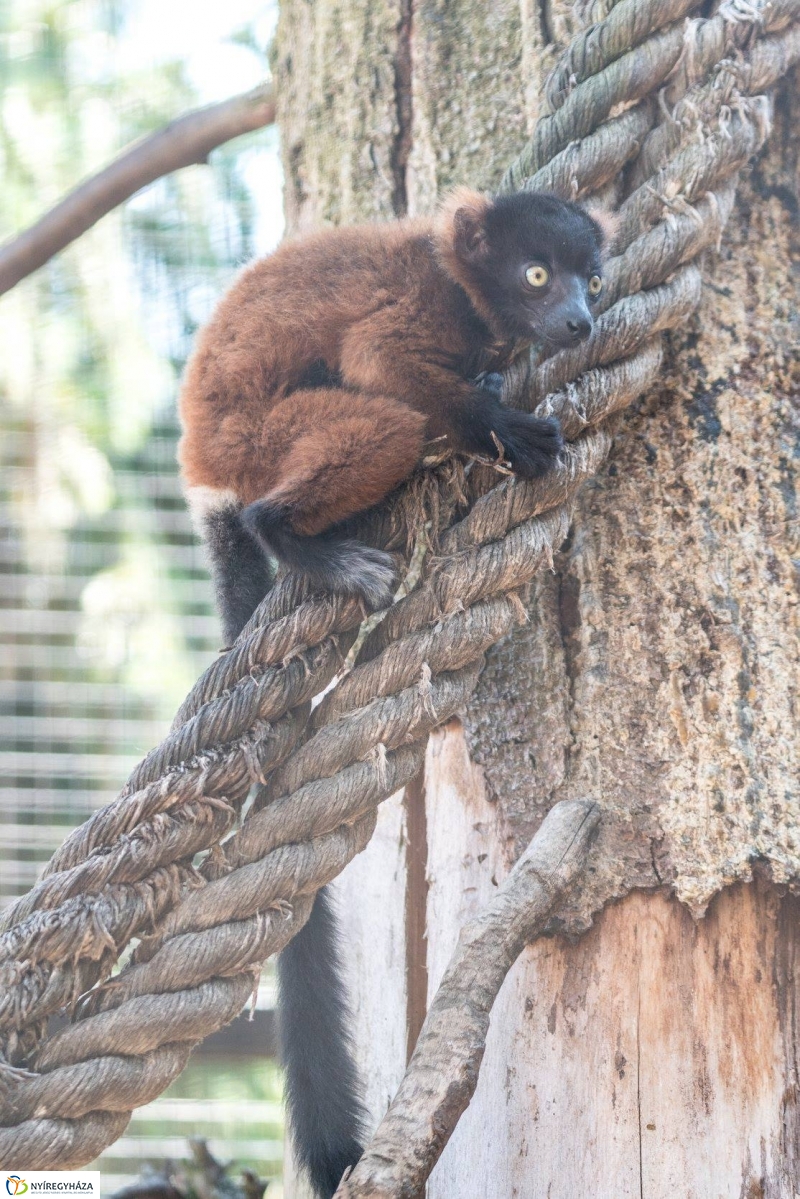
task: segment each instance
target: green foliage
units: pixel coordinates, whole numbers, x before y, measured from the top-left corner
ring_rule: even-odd
[[[0,563],[0,606],[24,610],[17,630],[8,616],[0,677],[3,687],[1,748],[15,756],[14,805],[3,815],[16,832],[0,853],[9,888],[26,885],[71,824],[83,819],[123,783],[126,769],[165,732],[176,705],[220,646],[208,581],[176,479],[176,391],[194,333],[239,265],[252,256],[264,220],[263,181],[276,193],[275,134],[264,130],[216,150],[209,165],[192,167],[158,182],[106,217],[46,266],[0,299],[0,542],[6,551]],[[152,61],[130,65],[131,22],[147,0],[0,0],[0,239],[19,233],[129,144],[203,102],[183,58],[165,61],[154,44]],[[135,1114],[125,1138],[102,1157],[104,1175],[118,1180],[136,1173],[143,1159],[184,1155],[188,1135],[207,1136],[212,1147],[274,1178],[280,1173],[282,1126],[279,1070],[262,1058],[230,1064],[196,1058],[167,1096]],[[233,26],[232,40],[266,66],[257,31],[265,15],[255,2],[253,28]],[[102,762],[121,776],[106,779]]]
[[[103,453],[129,452],[142,446],[156,417],[171,401],[190,337],[210,303],[198,306],[197,288],[217,295],[233,269],[253,254],[254,200],[239,168],[253,145],[264,145],[267,134],[258,133],[216,152],[209,167],[195,167],[163,180],[106,219],[4,299],[0,398],[30,415],[33,402],[39,421],[73,424]],[[0,160],[4,184],[0,192],[0,238],[5,239],[26,227],[84,178],[98,170],[132,141],[153,131],[199,102],[181,60],[126,71],[117,69],[131,0],[5,0],[0,9]],[[255,49],[253,32],[237,30],[236,40]]]
[[[153,474],[175,475],[176,388],[194,334],[237,267],[253,255],[258,203],[246,176],[254,158],[275,158],[274,135],[264,130],[218,148],[207,165],[189,168],[159,181],[102,220],[66,250],[0,300],[0,425],[25,433],[31,450],[9,496],[29,568],[51,573],[65,569],[79,544],[113,528],[117,546],[84,589],[85,628],[80,635],[88,673],[96,679],[122,678],[166,716],[196,675],[198,646],[182,633],[180,618],[185,611],[186,569],[176,565],[175,545],[190,545],[189,529],[164,538],[163,502],[152,501]],[[155,45],[152,61],[130,63],[130,30],[142,0],[0,0],[0,238],[7,239],[31,224],[71,189],[130,144],[202,102],[182,57],[164,61]],[[266,59],[255,32],[264,13],[255,3],[253,27],[235,28],[228,39],[248,48],[266,73]]]

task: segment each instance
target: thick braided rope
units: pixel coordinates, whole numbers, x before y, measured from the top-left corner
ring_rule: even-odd
[[[132,1108],[158,1095],[182,1068],[193,1044],[241,1011],[262,963],[304,923],[317,888],[336,875],[370,837],[378,802],[408,781],[421,766],[427,732],[464,704],[477,678],[483,653],[523,616],[518,592],[564,538],[575,491],[601,464],[611,440],[604,424],[657,377],[661,331],[683,323],[699,302],[698,253],[718,240],[731,206],[736,172],[760,145],[768,127],[768,106],[758,94],[798,60],[798,6],[781,0],[745,21],[732,4],[707,21],[678,25],[689,5],[622,1],[575,40],[567,53],[571,68],[548,88],[551,111],[505,181],[582,196],[603,186],[641,151],[649,165],[620,207],[622,222],[596,332],[585,347],[549,358],[530,374],[523,363],[510,373],[512,397],[560,415],[571,444],[562,467],[537,485],[507,481],[487,491],[488,471],[476,468],[465,482],[473,507],[453,526],[452,476],[422,483],[440,535],[419,587],[394,607],[368,637],[353,668],[307,720],[309,701],[337,672],[363,616],[358,604],[337,598],[313,599],[289,579],[268,596],[232,650],[207,671],[181,709],[170,736],[137,769],[120,797],[68,839],[37,888],[13,907],[0,934],[0,1029],[8,1065],[0,1069],[0,1161],[19,1168],[83,1165],[122,1132]],[[78,1007],[79,1021],[42,1044],[45,1017],[109,974],[123,946],[147,932],[132,961],[113,981],[91,991]],[[369,530],[376,543],[397,547],[407,516],[400,505]],[[252,811],[228,840],[253,781],[266,780]],[[652,98],[663,84],[670,92],[670,112]],[[13,1068],[39,1045],[31,1071]],[[211,851],[198,871],[191,859],[202,848]]]

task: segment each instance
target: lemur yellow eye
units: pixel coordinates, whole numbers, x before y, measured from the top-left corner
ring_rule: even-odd
[[[598,275],[593,275],[589,280],[588,285],[588,290],[591,297],[598,297],[603,287],[603,279]]]
[[[547,285],[550,280],[550,273],[547,268],[539,264],[535,264],[528,267],[525,272],[525,277],[529,285],[534,288],[540,289]]]

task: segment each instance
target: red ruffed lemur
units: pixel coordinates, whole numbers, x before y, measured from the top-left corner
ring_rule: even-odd
[[[499,443],[515,474],[529,479],[546,473],[562,447],[559,425],[502,405],[497,367],[510,346],[538,341],[552,348],[570,347],[592,333],[592,303],[601,294],[602,227],[584,209],[545,193],[521,192],[492,198],[461,188],[445,202],[437,218],[324,231],[290,242],[243,272],[203,331],[187,369],[181,397],[183,436],[179,451],[187,497],[209,550],[225,638],[233,641],[273,582],[273,560],[306,575],[322,588],[360,594],[371,608],[390,602],[394,578],[391,556],[346,537],[341,522],[381,501],[419,464],[425,443],[439,438],[457,454],[497,458]],[[294,1151],[319,1197],[331,1197],[345,1169],[360,1157],[364,1117],[349,1043],[334,914],[323,889],[305,926],[279,959],[281,1032]]]

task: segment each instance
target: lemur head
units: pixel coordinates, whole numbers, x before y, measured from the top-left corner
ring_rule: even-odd
[[[605,233],[596,219],[579,206],[543,192],[517,192],[492,199],[462,187],[445,200],[438,223],[438,249],[447,272],[465,289],[477,311],[497,337],[544,341],[555,347],[568,347],[588,337],[593,327],[592,306],[602,292],[601,254]]]

